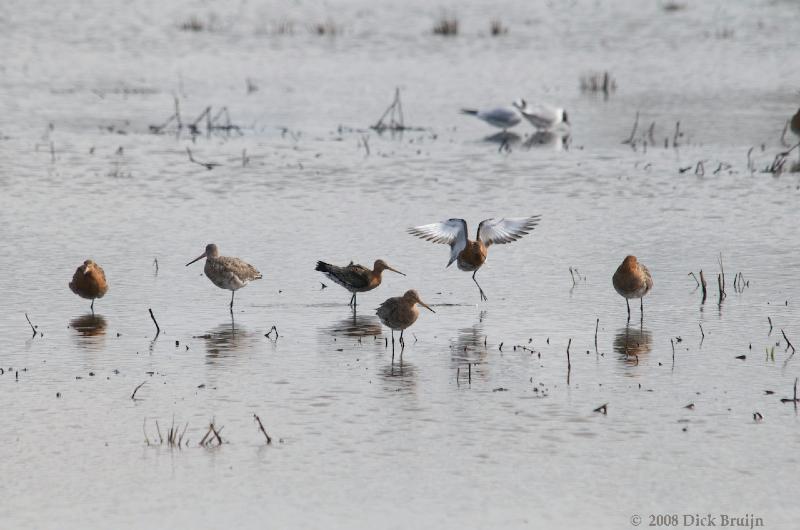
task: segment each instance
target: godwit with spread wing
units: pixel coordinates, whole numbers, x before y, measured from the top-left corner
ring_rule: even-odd
[[[389,270],[405,276],[405,274],[388,265],[385,261],[379,259],[374,262],[373,270],[371,270],[359,264],[353,264],[352,262],[348,265],[343,267],[332,265],[318,260],[315,270],[322,272],[329,278],[352,293],[352,296],[349,305],[355,309],[357,303],[356,296],[358,292],[364,292],[369,291],[379,286],[382,280],[382,271]]]
[[[203,254],[185,265],[188,266],[203,258],[207,258],[204,268],[205,275],[219,288],[231,290],[232,294],[230,304],[230,311],[232,312],[235,291],[245,286],[251,281],[263,278],[261,273],[253,266],[236,257],[220,256],[218,248],[215,244],[208,244]]]
[[[651,274],[647,267],[640,263],[635,256],[628,255],[617,269],[613,276],[612,281],[614,287],[617,292],[626,299],[628,315],[628,320],[630,320],[630,312],[629,299],[634,298],[640,298],[640,309],[643,319],[643,298],[652,288],[654,284]]]
[[[77,268],[69,285],[70,289],[76,294],[83,298],[92,300],[91,307],[92,314],[94,314],[93,308],[94,300],[98,298],[102,298],[106,293],[108,289],[108,285],[103,269],[91,259],[87,259],[81,266]]]
[[[479,284],[475,278],[477,272],[486,260],[489,246],[493,244],[503,244],[515,241],[527,234],[538,224],[541,216],[535,215],[529,217],[519,218],[492,218],[484,220],[479,224],[475,240],[469,240],[467,236],[467,224],[465,220],[453,218],[443,222],[409,228],[408,233],[432,242],[451,245],[451,252],[448,267],[456,260],[459,269],[473,272],[472,278],[479,290],[482,302],[488,300]]]
[[[404,346],[403,331],[415,322],[419,315],[419,311],[416,305],[419,304],[435,313],[433,309],[421,300],[417,291],[412,289],[407,291],[403,296],[390,298],[383,302],[378,308],[376,313],[382,323],[391,329],[393,349],[395,340],[393,334],[396,329],[401,331],[400,339],[401,351]]]

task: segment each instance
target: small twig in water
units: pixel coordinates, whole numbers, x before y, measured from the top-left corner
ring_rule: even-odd
[[[787,344],[787,346],[786,351],[790,346],[792,349],[792,355],[796,352],[795,348],[789,340],[783,329],[781,329],[781,334],[782,332],[783,337]]]
[[[215,167],[219,166],[222,164],[211,162],[202,162],[195,159],[194,158],[190,149],[187,146],[186,150],[189,158],[189,161],[202,166],[206,168],[207,170],[211,170]]]
[[[147,381],[143,381],[143,382],[136,386],[130,397],[131,400],[135,400],[135,396],[138,390],[144,385],[145,385]]]
[[[271,438],[266,431],[258,415],[254,413],[254,418],[258,425],[260,430],[266,438],[266,442],[268,445],[271,444],[272,440]]]
[[[148,310],[152,320],[155,325],[157,330],[156,337],[160,334],[160,328],[154,316],[153,312],[151,308],[148,309]]]
[[[35,337],[37,333],[37,330],[35,326],[33,325],[28,316],[26,312],[25,314],[25,317],[31,328],[33,333],[32,337]]]
[[[606,403],[602,405],[593,410],[593,412],[599,412],[605,415],[607,414],[607,403]]]

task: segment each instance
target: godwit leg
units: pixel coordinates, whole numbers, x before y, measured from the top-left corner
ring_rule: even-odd
[[[399,340],[400,346],[401,344],[401,353],[404,348],[404,340],[403,336],[404,330],[401,330],[401,334]]]
[[[477,271],[476,269],[473,273],[472,278],[479,290],[481,299],[483,301],[488,301],[488,299],[486,296],[484,292],[478,283],[475,277]]]
[[[93,315],[94,315],[94,311],[93,309],[94,301],[96,300],[92,299],[92,301],[90,307],[92,314]]]
[[[643,319],[643,298],[640,298],[640,310],[642,321]]]
[[[626,302],[628,318],[628,321],[630,321],[630,310],[629,301],[626,297]]]
[[[354,307],[355,301],[355,297],[356,297],[355,293],[353,293],[350,300],[349,305],[350,307]]]
[[[235,291],[232,291],[232,295],[230,303],[230,310],[232,314]]]
[[[393,333],[393,329],[391,330],[392,344],[392,360],[394,359],[395,341],[394,335]]]

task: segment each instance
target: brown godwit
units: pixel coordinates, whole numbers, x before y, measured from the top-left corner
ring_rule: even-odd
[[[800,108],[792,117],[790,121],[790,129],[795,135],[800,136]]]
[[[253,280],[261,279],[262,275],[255,267],[236,257],[220,256],[216,244],[208,244],[203,254],[185,265],[188,266],[203,258],[207,259],[204,267],[204,274],[219,288],[231,290],[232,294],[230,306],[231,314],[232,312],[235,291],[243,287]]]
[[[412,289],[407,291],[402,297],[393,297],[386,300],[378,307],[376,313],[382,323],[391,329],[392,339],[392,344],[394,349],[394,330],[401,330],[400,340],[401,350],[404,346],[403,331],[410,326],[418,319],[419,311],[416,305],[419,304],[435,313],[433,309],[421,300],[417,291]]]
[[[793,133],[799,137],[800,137],[800,108],[792,117],[790,121],[790,128]],[[798,149],[798,153],[800,153],[800,149]]]
[[[617,269],[613,276],[612,281],[614,287],[617,292],[626,299],[628,315],[628,320],[630,320],[630,312],[629,299],[634,298],[640,298],[640,309],[643,319],[643,298],[652,288],[654,284],[650,271],[644,265],[639,262],[635,256],[628,255]]]
[[[91,307],[92,314],[93,310],[94,299],[101,298],[107,293],[108,285],[103,269],[91,259],[87,259],[82,265],[77,268],[69,285],[70,288],[74,293],[83,298],[92,300]]]
[[[405,274],[388,265],[385,261],[379,259],[374,262],[373,270],[371,270],[359,264],[355,264],[351,263],[344,267],[336,266],[318,260],[315,270],[322,272],[329,278],[352,293],[352,296],[349,305],[355,309],[357,303],[356,298],[357,293],[369,291],[377,287],[381,284],[383,270],[389,270],[405,276]]]
[[[535,215],[529,217],[517,218],[492,218],[484,220],[479,224],[475,240],[469,240],[467,236],[467,223],[462,219],[453,218],[443,222],[408,228],[408,233],[435,243],[449,244],[451,248],[450,259],[447,268],[456,260],[460,270],[473,272],[472,278],[479,290],[481,301],[489,300],[475,278],[477,272],[486,260],[489,246],[493,244],[503,244],[515,241],[527,234],[538,224],[541,216]]]

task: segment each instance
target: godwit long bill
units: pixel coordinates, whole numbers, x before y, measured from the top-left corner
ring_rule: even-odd
[[[652,288],[654,284],[651,274],[647,267],[640,263],[635,256],[628,255],[617,269],[613,276],[612,281],[614,287],[617,292],[626,299],[626,303],[628,315],[628,320],[630,320],[630,312],[629,299],[634,298],[640,298],[640,309],[643,320],[643,298]]]
[[[218,248],[215,244],[208,244],[203,254],[186,264],[186,267],[205,257],[204,274],[219,288],[231,290],[232,294],[230,304],[231,314],[232,312],[235,291],[245,286],[251,281],[261,279],[262,275],[256,268],[237,257],[220,256]]]
[[[329,278],[352,293],[352,296],[349,305],[355,309],[357,302],[356,297],[357,293],[369,291],[379,286],[382,280],[382,272],[386,269],[405,276],[405,274],[388,265],[385,261],[379,259],[374,262],[373,270],[371,270],[359,264],[353,264],[352,262],[348,265],[343,267],[332,265],[318,260],[315,270],[322,272]]]
[[[91,259],[87,259],[82,265],[77,268],[69,285],[70,288],[74,293],[83,298],[92,300],[90,307],[93,315],[94,313],[93,308],[94,300],[98,298],[102,298],[108,290],[108,284],[103,269]]]
[[[481,301],[489,300],[475,278],[477,272],[487,259],[488,247],[494,244],[503,244],[515,241],[527,234],[537,225],[541,217],[539,214],[528,217],[514,218],[492,218],[484,220],[479,224],[475,241],[468,239],[467,222],[463,219],[452,218],[446,221],[409,228],[407,232],[411,234],[434,243],[449,244],[451,248],[450,259],[447,268],[456,260],[460,270],[473,272],[472,278],[479,290]]]
[[[433,309],[421,300],[417,291],[412,289],[407,291],[403,296],[390,298],[383,302],[378,308],[376,313],[382,323],[391,329],[393,349],[395,340],[393,334],[396,329],[401,331],[400,339],[401,351],[404,346],[403,332],[415,322],[420,314],[416,304],[421,305],[426,308],[435,313]]]

